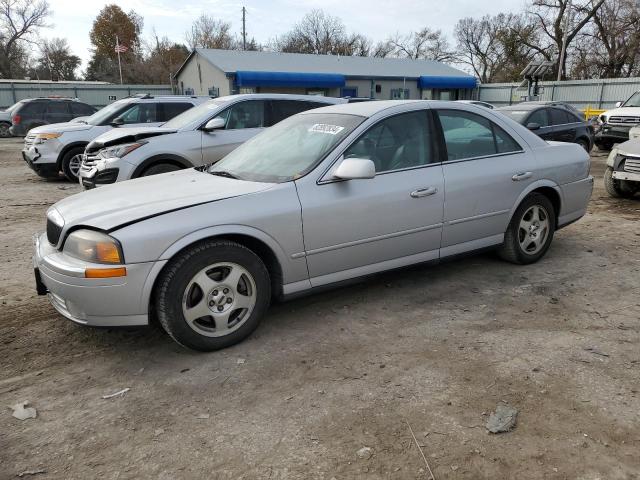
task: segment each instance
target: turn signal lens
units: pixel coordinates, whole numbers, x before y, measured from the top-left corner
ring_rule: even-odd
[[[101,263],[120,263],[121,260],[119,250],[116,244],[109,242],[101,242],[96,244],[96,254],[97,260]]]
[[[85,278],[105,278],[122,277],[126,276],[126,267],[118,267],[116,268],[89,268],[85,269]]]
[[[40,133],[36,134],[36,139],[46,140],[50,139],[54,139],[59,137],[63,134],[61,133]]]

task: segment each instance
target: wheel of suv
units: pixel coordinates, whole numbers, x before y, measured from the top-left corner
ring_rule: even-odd
[[[538,261],[547,251],[552,241],[556,225],[556,219],[554,207],[548,198],[542,194],[532,193],[523,200],[513,216],[505,234],[504,242],[498,251],[501,258],[510,262],[518,264],[529,264]]]
[[[12,126],[10,124],[5,122],[1,122],[0,125],[0,138],[6,138],[11,137],[11,135],[8,129]]]
[[[183,346],[200,351],[212,351],[230,346],[241,341],[256,329],[269,304],[271,295],[269,274],[264,264],[257,255],[245,247],[234,242],[209,240],[188,248],[170,261],[161,275],[155,293],[155,306],[160,324],[173,339]]]
[[[606,142],[597,142],[596,145],[600,151],[610,151],[612,148],[613,144],[612,142],[608,142],[604,141]]]
[[[607,167],[604,174],[604,183],[605,189],[610,196],[616,198],[632,198],[637,190],[631,185],[627,181],[614,179],[612,175],[613,171],[612,167]]]
[[[580,145],[587,153],[590,153],[591,149],[591,145],[589,141],[587,139],[583,138],[580,138],[576,140],[576,144]]]
[[[62,159],[61,163],[61,167],[64,174],[66,178],[70,181],[74,182],[78,182],[78,176],[79,172],[82,162],[82,156],[84,152],[84,147],[75,147],[66,152]]]
[[[160,174],[180,170],[181,168],[175,164],[163,162],[164,163],[158,163],[151,166],[144,170],[140,176],[147,176]]]

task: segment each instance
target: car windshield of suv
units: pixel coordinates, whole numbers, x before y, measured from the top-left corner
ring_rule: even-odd
[[[625,107],[640,107],[640,92],[636,92],[621,106]]]
[[[227,103],[223,101],[215,101],[211,100],[189,109],[170,120],[163,125],[163,127],[179,130],[187,126],[196,121],[200,120],[203,122],[211,117],[214,112]]]
[[[116,114],[120,112],[126,105],[130,104],[130,102],[126,100],[119,100],[108,105],[99,110],[84,121],[88,124],[96,126],[102,124],[106,121],[115,118]]]
[[[317,113],[294,115],[259,134],[233,151],[209,169],[210,173],[238,178],[244,180],[261,182],[278,183],[297,179],[311,170],[344,138],[363,121],[363,117],[354,115]]]
[[[519,123],[523,123],[522,122],[526,116],[530,113],[530,110],[510,110],[504,109],[506,110],[497,110],[501,113],[509,117]]]

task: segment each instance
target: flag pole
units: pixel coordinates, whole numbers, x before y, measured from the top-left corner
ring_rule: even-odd
[[[120,56],[120,49],[118,36],[116,34],[116,48],[118,60],[119,72],[120,78],[120,82],[121,86],[123,84],[122,73],[121,63]]]

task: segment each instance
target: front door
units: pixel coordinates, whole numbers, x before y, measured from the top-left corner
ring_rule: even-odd
[[[551,125],[547,108],[541,108],[531,113],[525,124],[527,126],[533,124],[537,124],[539,128],[532,131],[537,135],[545,140],[554,140],[554,131]]]
[[[575,122],[566,111],[558,108],[549,108],[550,118],[550,122],[554,131],[553,140],[565,142],[574,142],[576,135],[576,127]]]
[[[260,132],[266,126],[267,112],[267,103],[263,100],[249,100],[235,103],[216,116],[225,119],[225,128],[207,132],[202,131],[202,160],[205,165],[216,162],[240,145]]]
[[[372,126],[344,152],[344,158],[364,158],[372,160],[376,167],[376,176],[371,179],[319,182],[297,182],[302,209],[305,250],[312,287],[396,267],[438,258],[441,237],[444,191],[442,168],[436,156],[433,130],[428,110],[419,110],[389,117]]]
[[[537,177],[535,159],[524,151],[518,142],[500,126],[485,116],[458,109],[444,109],[437,112],[443,130],[446,152],[446,161],[442,163],[446,188],[446,199],[444,209],[444,222],[441,251],[443,257],[476,248],[482,248],[501,242],[510,218],[510,212],[522,192]]]

